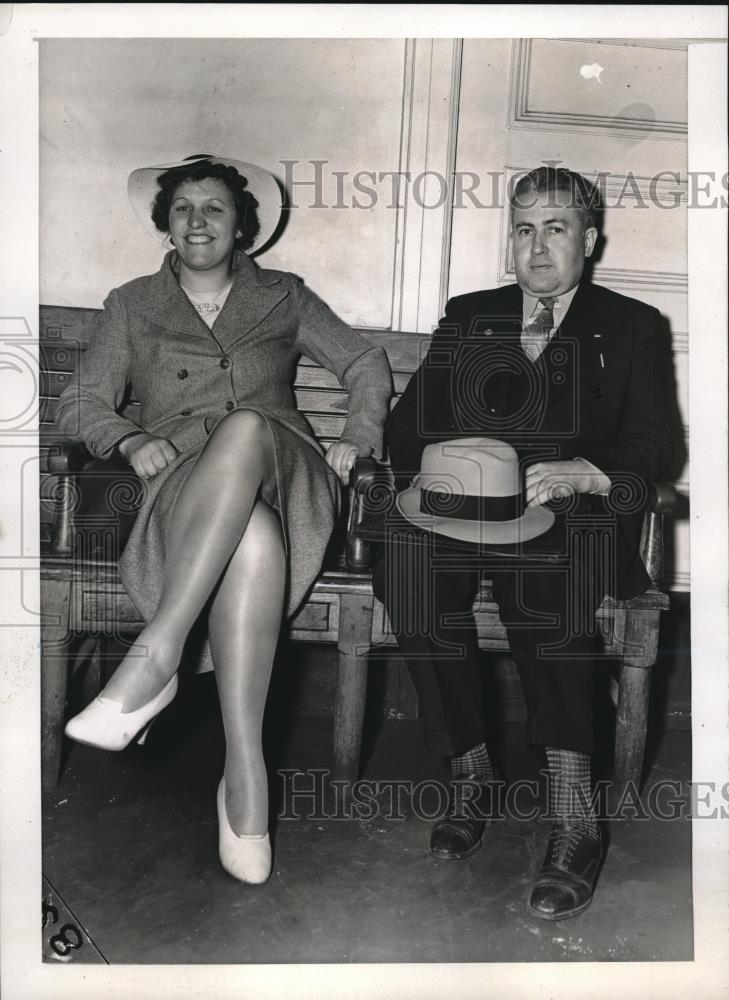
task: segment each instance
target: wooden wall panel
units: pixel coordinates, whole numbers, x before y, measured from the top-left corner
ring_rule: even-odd
[[[632,134],[643,137],[672,139],[687,134],[686,48],[657,47],[651,42],[625,44],[618,41],[559,39],[521,39],[516,42],[511,85],[510,126],[575,132],[598,131],[619,138]]]

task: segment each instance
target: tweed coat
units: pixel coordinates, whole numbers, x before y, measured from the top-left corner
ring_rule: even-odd
[[[516,374],[528,368],[520,343],[524,294],[517,284],[462,295],[449,300],[425,361],[414,375],[387,422],[386,438],[398,488],[404,488],[418,469],[426,443],[482,434],[513,443],[523,463],[552,458],[584,458],[606,473],[612,482],[608,497],[589,497],[592,515],[616,520],[615,574],[607,592],[624,599],[642,593],[651,583],[639,555],[640,534],[649,485],[667,470],[673,453],[673,422],[671,413],[668,338],[662,335],[660,315],[654,307],[582,279],[560,328],[536,366],[550,391],[534,391],[533,382],[523,379],[525,391],[518,422],[513,419]],[[529,425],[541,422],[541,430]]]
[[[287,614],[294,614],[320,570],[340,502],[338,477],[326,462],[306,420],[295,407],[293,377],[301,353],[332,370],[349,393],[349,412],[342,437],[381,456],[383,427],[392,390],[391,372],[385,353],[356,334],[292,273],[260,269],[245,254],[235,253],[233,287],[211,330],[203,321],[180,287],[175,274],[176,252],[167,253],[159,273],[141,277],[111,291],[93,325],[77,376],[60,397],[56,418],[58,430],[82,440],[92,455],[108,459],[122,437],[141,430],[172,441],[180,454],[168,467],[144,483],[144,499],[119,564],[121,580],[144,619],[150,620],[159,602],[165,557],[165,544],[175,499],[213,428],[235,408],[253,409],[264,417],[273,435],[277,495],[269,498],[280,514],[288,561]],[[117,413],[130,384],[141,405],[138,425]]]

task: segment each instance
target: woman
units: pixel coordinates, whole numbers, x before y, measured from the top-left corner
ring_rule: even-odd
[[[226,737],[226,766],[218,791],[220,861],[231,874],[245,882],[264,882],[271,870],[266,770],[261,747],[262,716],[282,617],[293,613],[318,574],[340,500],[338,478],[346,483],[356,456],[381,453],[383,428],[392,378],[384,352],[362,340],[292,274],[258,269],[246,254],[266,244],[279,222],[281,203],[278,185],[268,172],[234,159],[201,155],[177,163],[133,171],[128,187],[136,214],[166,236],[172,247],[158,273],[132,281],[111,292],[92,332],[81,377],[60,396],[56,420],[59,430],[81,437],[92,454],[103,459],[118,451],[146,483],[144,499],[119,565],[121,579],[147,624],[99,697],[66,725],[72,739],[108,749],[124,749],[176,695],[178,666],[191,625],[205,611]],[[349,391],[350,407],[342,438],[323,454],[294,403],[292,379],[301,352],[332,370]],[[129,383],[142,405],[138,425],[116,413]]]

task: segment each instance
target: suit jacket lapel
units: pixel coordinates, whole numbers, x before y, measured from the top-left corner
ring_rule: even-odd
[[[551,340],[539,361],[544,364],[549,384],[547,406],[552,407],[577,385],[583,390],[585,381],[599,374],[600,332],[595,326],[593,311],[593,295],[589,284],[585,283],[579,286],[557,334]]]
[[[523,295],[519,285],[511,285],[499,290],[496,311],[492,300],[484,303],[484,309],[475,311],[465,342],[468,351],[475,351],[479,372],[489,372],[486,382],[479,377],[477,381],[484,396],[479,403],[485,432],[494,433],[503,427],[503,420],[508,410],[512,376],[520,371],[521,354],[511,358],[511,352],[521,351],[520,338],[522,325]],[[474,370],[474,360],[467,356],[466,363],[471,374]]]
[[[480,337],[494,337],[509,339],[520,336],[522,325],[523,301],[523,294],[520,287],[516,283],[499,289],[498,294],[496,311],[491,300],[493,293],[486,293],[483,309],[478,311],[474,314],[469,335]]]

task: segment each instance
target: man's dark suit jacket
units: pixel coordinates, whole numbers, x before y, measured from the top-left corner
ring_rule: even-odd
[[[520,345],[524,296],[518,284],[451,298],[425,358],[388,419],[386,438],[398,489],[402,489],[419,470],[422,451],[427,444],[466,436],[484,436],[511,442],[525,466],[536,460],[584,458],[599,468],[612,480],[608,497],[590,497],[589,505],[594,514],[616,512],[615,597],[626,598],[642,593],[650,584],[638,551],[644,509],[650,484],[666,471],[672,456],[672,420],[669,402],[669,351],[656,308],[583,280],[560,327],[534,367],[525,357]]]

